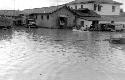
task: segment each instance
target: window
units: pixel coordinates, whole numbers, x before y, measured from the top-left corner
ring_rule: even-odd
[[[103,6],[99,5],[98,6],[98,11],[101,11],[101,7]]]
[[[37,15],[35,17],[37,20]]]
[[[114,23],[114,21],[111,21],[111,23]]]
[[[77,5],[76,4],[75,9],[77,9]]]
[[[113,6],[112,7],[112,12],[115,12],[115,8],[117,7]]]
[[[73,9],[73,7],[69,7],[72,9]]]
[[[81,8],[83,8],[83,5],[81,5]]]
[[[94,9],[96,12],[97,5],[98,4],[94,4]]]
[[[43,15],[41,15],[41,19],[43,19]]]
[[[47,15],[47,21],[49,19],[49,15]]]

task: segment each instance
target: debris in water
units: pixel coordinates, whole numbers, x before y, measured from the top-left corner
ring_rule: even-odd
[[[53,40],[56,41],[64,41],[62,40]]]
[[[75,40],[78,41],[86,41],[84,40]]]

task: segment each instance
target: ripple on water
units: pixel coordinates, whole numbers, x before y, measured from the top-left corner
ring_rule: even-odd
[[[101,32],[76,33],[71,32],[73,31],[67,30],[63,30],[37,29],[29,30],[21,28],[22,29],[15,30],[14,29],[11,35],[7,34],[6,35],[12,37],[8,40],[7,38],[3,38],[0,42],[0,55],[1,53],[0,60],[0,79],[3,80],[9,80],[7,79],[18,80],[64,80],[72,78],[78,78],[81,80],[85,78],[86,76],[86,79],[90,80],[90,76],[91,77],[96,80],[97,79],[101,80],[100,79],[105,77],[105,79],[112,79],[120,77],[116,75],[111,75],[113,74],[117,74],[119,73],[124,74],[125,68],[125,51],[123,50],[124,46],[125,45],[115,45],[111,44],[106,40],[104,39],[109,39],[110,35],[114,35],[113,34]],[[86,75],[89,74],[95,74],[94,76],[90,75]],[[83,73],[84,77],[81,77]],[[123,49],[117,49],[119,48],[117,47],[121,48]]]

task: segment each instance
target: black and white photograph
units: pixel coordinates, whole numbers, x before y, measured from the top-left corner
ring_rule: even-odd
[[[125,0],[0,0],[0,80],[125,80]]]

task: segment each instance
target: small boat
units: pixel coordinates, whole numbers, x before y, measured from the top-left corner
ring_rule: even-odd
[[[124,37],[120,35],[121,36],[117,37],[110,38],[110,42],[114,44],[125,44],[125,37]]]

